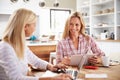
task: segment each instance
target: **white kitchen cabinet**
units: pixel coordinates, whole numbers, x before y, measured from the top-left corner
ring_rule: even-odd
[[[105,40],[108,39],[112,38],[111,37],[111,34],[114,33],[114,37],[113,35],[114,39],[112,40],[120,40],[120,20],[119,22],[120,18],[120,0],[84,0],[80,1],[82,0],[77,0],[77,11],[80,11],[83,16],[84,22],[85,20],[86,28],[86,32],[87,32],[96,39],[102,39],[101,33],[105,33],[106,32]]]

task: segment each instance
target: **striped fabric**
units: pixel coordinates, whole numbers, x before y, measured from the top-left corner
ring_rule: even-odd
[[[35,56],[29,49],[30,48],[26,48],[25,55],[25,56],[24,60],[18,60],[18,59],[14,50],[8,43],[2,41],[1,43],[0,41],[0,67],[1,65],[0,70],[0,80],[39,80],[39,79],[38,77],[34,77],[26,76],[27,75],[28,67],[28,63],[32,65],[37,68],[44,69],[46,69],[46,67],[48,63],[48,62],[42,60]]]
[[[97,54],[95,55],[100,56],[105,55],[104,52],[101,51],[95,42],[90,36],[88,41],[84,36],[80,35],[79,36],[79,40],[78,49],[75,48],[71,39],[69,38],[71,37],[67,37],[67,38],[62,40],[58,42],[56,54],[57,54],[57,60],[56,58],[57,62],[57,63],[61,62],[64,56],[69,56],[77,54],[88,54],[86,53],[90,50],[94,53],[92,54]]]
[[[9,80],[7,77],[6,72],[5,74],[4,67],[3,66],[4,62],[0,60],[0,80]]]

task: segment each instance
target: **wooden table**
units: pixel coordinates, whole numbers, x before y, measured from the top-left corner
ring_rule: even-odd
[[[105,67],[100,67],[96,70],[84,69],[82,69],[81,73],[80,71],[80,76],[79,77],[84,79],[85,80],[120,80],[120,65],[115,65],[117,66],[109,66],[109,68]],[[107,74],[108,78],[103,78],[105,79],[101,78],[103,79],[97,79],[91,78],[93,79],[88,78],[90,79],[85,78],[85,74],[103,74],[101,73],[106,74]]]
[[[86,69],[83,68],[80,73],[79,76],[80,80],[120,80],[120,65],[115,65],[117,66],[111,66],[108,68],[104,67],[100,67],[97,69],[96,70]],[[85,78],[85,74],[107,74],[108,77],[106,78],[98,78],[100,79],[96,78]],[[40,72],[36,71],[38,72],[33,71],[33,73],[41,76],[44,72]],[[78,80],[79,80],[79,79],[78,78]]]

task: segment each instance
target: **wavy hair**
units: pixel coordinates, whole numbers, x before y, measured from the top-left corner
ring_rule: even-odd
[[[64,30],[62,37],[64,39],[70,36],[69,25],[70,27],[70,21],[73,17],[77,17],[80,21],[81,27],[79,34],[83,34],[81,35],[86,36],[85,31],[85,25],[81,14],[79,13],[81,12],[75,12],[69,16],[66,22]]]

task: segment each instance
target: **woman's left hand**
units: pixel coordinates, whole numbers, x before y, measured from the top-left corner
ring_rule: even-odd
[[[95,64],[97,64],[101,63],[101,57],[94,56],[88,59],[89,64],[90,63],[94,65]]]

